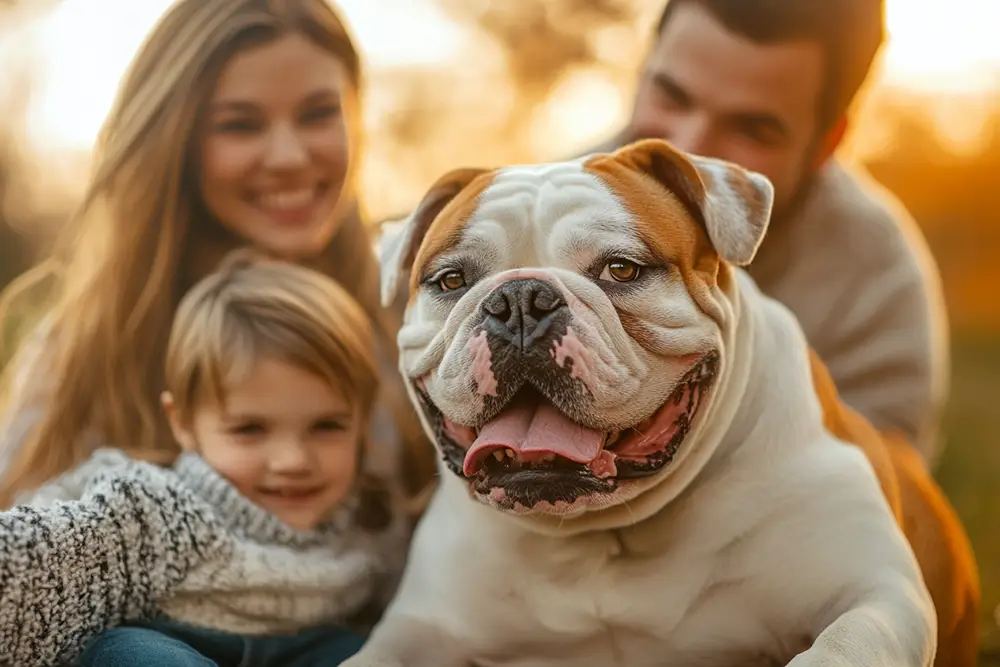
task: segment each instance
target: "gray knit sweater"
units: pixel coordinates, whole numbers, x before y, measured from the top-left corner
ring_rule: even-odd
[[[129,621],[160,615],[197,626],[242,634],[284,633],[342,619],[358,611],[375,596],[381,580],[394,578],[405,554],[405,533],[395,528],[377,538],[354,528],[349,502],[327,524],[308,532],[294,530],[243,497],[197,455],[185,453],[171,470],[131,460],[117,450],[100,450],[84,465],[43,488],[10,511],[0,513],[0,666],[43,667],[72,660],[96,634]]]

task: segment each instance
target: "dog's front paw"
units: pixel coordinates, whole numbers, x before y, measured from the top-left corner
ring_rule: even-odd
[[[437,625],[402,614],[393,614],[389,612],[375,628],[359,652],[348,660],[342,663],[343,667],[469,667],[469,659],[462,645]]]

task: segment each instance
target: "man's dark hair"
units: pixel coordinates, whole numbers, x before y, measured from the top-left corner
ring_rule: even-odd
[[[800,39],[819,42],[825,53],[827,83],[820,109],[820,123],[827,128],[846,113],[864,82],[885,37],[884,16],[884,0],[668,0],[657,27],[657,35],[661,35],[673,11],[685,4],[699,4],[730,31],[757,43],[769,44]]]

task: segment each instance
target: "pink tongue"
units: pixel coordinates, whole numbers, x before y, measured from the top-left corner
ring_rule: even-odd
[[[476,475],[482,460],[497,448],[511,449],[522,459],[529,459],[548,454],[555,454],[579,463],[589,463],[599,456],[604,442],[604,434],[575,423],[544,401],[520,401],[508,407],[498,416],[483,426],[478,437],[468,451],[464,463],[464,473],[468,476]]]

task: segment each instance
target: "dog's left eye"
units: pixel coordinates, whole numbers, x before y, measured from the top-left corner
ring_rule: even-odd
[[[441,290],[447,292],[460,289],[466,285],[465,279],[461,272],[454,270],[449,270],[439,276],[437,283]]]
[[[642,267],[638,264],[629,260],[621,259],[615,259],[608,262],[604,267],[600,275],[600,280],[611,280],[622,283],[636,281],[640,275]]]

